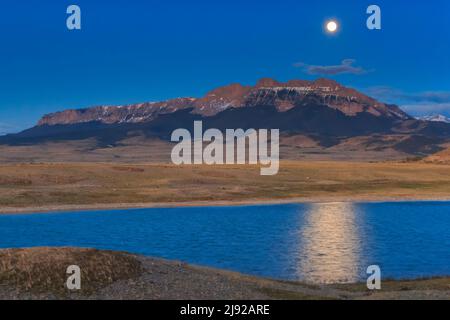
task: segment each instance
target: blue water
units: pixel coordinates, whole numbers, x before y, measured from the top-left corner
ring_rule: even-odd
[[[93,247],[103,249],[122,250],[145,255],[185,261],[190,263],[228,269],[261,276],[317,282],[351,282],[365,279],[367,266],[375,264],[380,266],[384,278],[411,278],[450,275],[450,202],[402,202],[398,203],[338,203],[271,205],[224,207],[165,208],[14,215],[0,215],[0,247],[65,246]]]

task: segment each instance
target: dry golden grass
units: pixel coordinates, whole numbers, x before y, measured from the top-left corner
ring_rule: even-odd
[[[450,299],[450,278],[423,279],[406,281],[382,281],[382,290],[369,291],[364,284],[339,284],[313,285],[300,282],[274,280],[241,274],[234,272],[189,265],[183,263],[137,256],[121,252],[76,248],[31,248],[0,250],[0,299],[152,299],[291,299],[295,300],[350,299]],[[81,269],[81,290],[74,292],[68,290],[65,286],[67,279],[66,269],[70,265],[78,265]]]
[[[99,289],[117,281],[139,276],[142,271],[140,262],[134,256],[124,253],[91,249],[67,248],[34,248],[32,249],[12,249],[0,250],[0,285],[12,287],[18,292],[47,293],[63,297],[69,294],[69,290],[65,287],[68,276],[66,272],[68,265],[77,265],[81,268],[82,289],[76,293],[86,297]]]
[[[227,201],[234,202],[285,201],[361,200],[446,199],[450,198],[450,165],[440,165],[417,162],[406,163],[320,162],[285,161],[281,163],[278,175],[272,176],[261,176],[259,166],[177,166],[169,164],[120,164],[90,163],[32,164],[9,164],[0,166],[0,211],[7,211],[12,208],[44,208],[48,206],[86,206],[103,205],[113,207],[121,205],[184,204],[191,202],[202,202]]]
[[[423,161],[427,163],[446,164],[450,164],[450,147],[447,147],[447,148],[441,151],[431,155],[425,158]]]

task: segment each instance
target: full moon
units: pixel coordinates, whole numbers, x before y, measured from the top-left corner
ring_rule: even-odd
[[[327,30],[332,33],[336,32],[336,31],[338,27],[337,23],[334,21],[328,21],[326,25]]]

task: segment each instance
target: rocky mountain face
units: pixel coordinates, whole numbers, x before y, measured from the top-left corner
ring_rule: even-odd
[[[195,99],[189,98],[179,98],[160,102],[151,102],[121,106],[99,106],[82,109],[75,109],[67,110],[46,115],[38,122],[38,126],[49,125],[65,125],[90,122],[96,121],[107,124],[124,123],[138,123],[154,120],[158,115],[172,113],[178,110],[192,107]]]
[[[213,90],[201,98],[181,98],[158,102],[152,102],[120,106],[99,106],[85,109],[73,110],[68,110],[46,115],[39,121],[38,125],[63,125],[90,122],[94,121],[107,124],[124,123],[141,123],[155,120],[159,115],[168,114],[184,109],[192,109],[192,113],[208,117],[216,115],[228,109],[235,108],[246,108],[264,106],[274,106],[278,112],[285,112],[297,107],[307,106],[313,104],[326,106],[339,111],[348,116],[354,116],[363,113],[385,118],[405,120],[411,118],[397,106],[381,103],[353,89],[347,88],[332,80],[326,79],[319,79],[315,81],[295,80],[282,83],[272,79],[262,79],[254,86],[245,86],[238,84],[233,84]]]
[[[89,150],[108,148],[122,148],[132,140],[136,141],[136,147],[140,147],[151,141],[169,142],[172,131],[178,128],[184,128],[193,131],[193,122],[200,119],[203,123],[203,129],[216,128],[223,130],[229,128],[280,129],[282,144],[292,148],[292,154],[301,154],[300,148],[315,146],[311,152],[334,152],[339,155],[345,150],[355,152],[376,152],[388,155],[392,152],[417,156],[428,155],[442,150],[450,141],[450,123],[439,121],[423,121],[411,117],[396,106],[383,103],[329,79],[319,79],[314,81],[294,80],[282,83],[272,79],[261,79],[255,86],[233,84],[215,89],[200,98],[181,98],[158,102],[152,102],[120,106],[100,106],[83,109],[62,111],[44,116],[36,126],[17,134],[0,136],[0,145],[19,146],[34,146],[43,143],[89,141]]]

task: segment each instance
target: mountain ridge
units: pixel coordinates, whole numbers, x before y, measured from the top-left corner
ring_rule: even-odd
[[[382,103],[355,90],[341,85],[333,80],[321,78],[313,81],[305,80],[291,80],[283,83],[270,78],[263,78],[257,82],[255,86],[246,86],[236,83],[213,89],[201,98],[178,98],[157,102],[152,102],[115,106],[98,106],[80,109],[70,109],[44,115],[37,125],[73,124],[78,123],[96,121],[109,124],[120,123],[138,123],[152,121],[162,114],[169,114],[180,110],[192,108],[192,113],[208,117],[216,115],[221,112],[231,108],[240,108],[272,105],[276,107],[279,112],[285,112],[297,106],[305,105],[312,102],[325,105],[340,111],[346,115],[353,116],[359,113],[367,112],[376,116],[381,116],[406,120],[411,118],[397,106]]]
[[[211,128],[224,129],[279,129],[282,147],[293,158],[304,157],[306,151],[311,156],[322,154],[336,158],[359,157],[359,153],[367,154],[366,158],[376,154],[377,158],[389,159],[393,157],[422,157],[443,150],[450,141],[450,123],[416,120],[396,106],[380,102],[354,89],[346,87],[330,79],[278,81],[270,78],[263,78],[253,86],[247,86],[236,83],[213,89],[200,98],[179,98],[158,102],[151,102],[118,106],[103,106],[74,110],[66,110],[44,116],[37,125],[21,132],[0,137],[0,146],[22,147],[43,146],[56,143],[60,148],[75,143],[78,147],[73,152],[80,153],[79,159],[96,150],[116,149],[116,157],[123,157],[121,149],[132,147],[135,152],[142,153],[148,144],[161,146],[158,152],[170,148],[170,136],[175,129],[184,128],[192,132],[194,121],[202,121],[204,130]],[[11,149],[7,152],[14,154],[20,149]],[[18,160],[24,156],[17,155]]]
[[[450,123],[450,118],[440,114],[430,114],[432,115],[428,115],[417,117],[415,118],[418,120],[434,122],[439,122]]]

